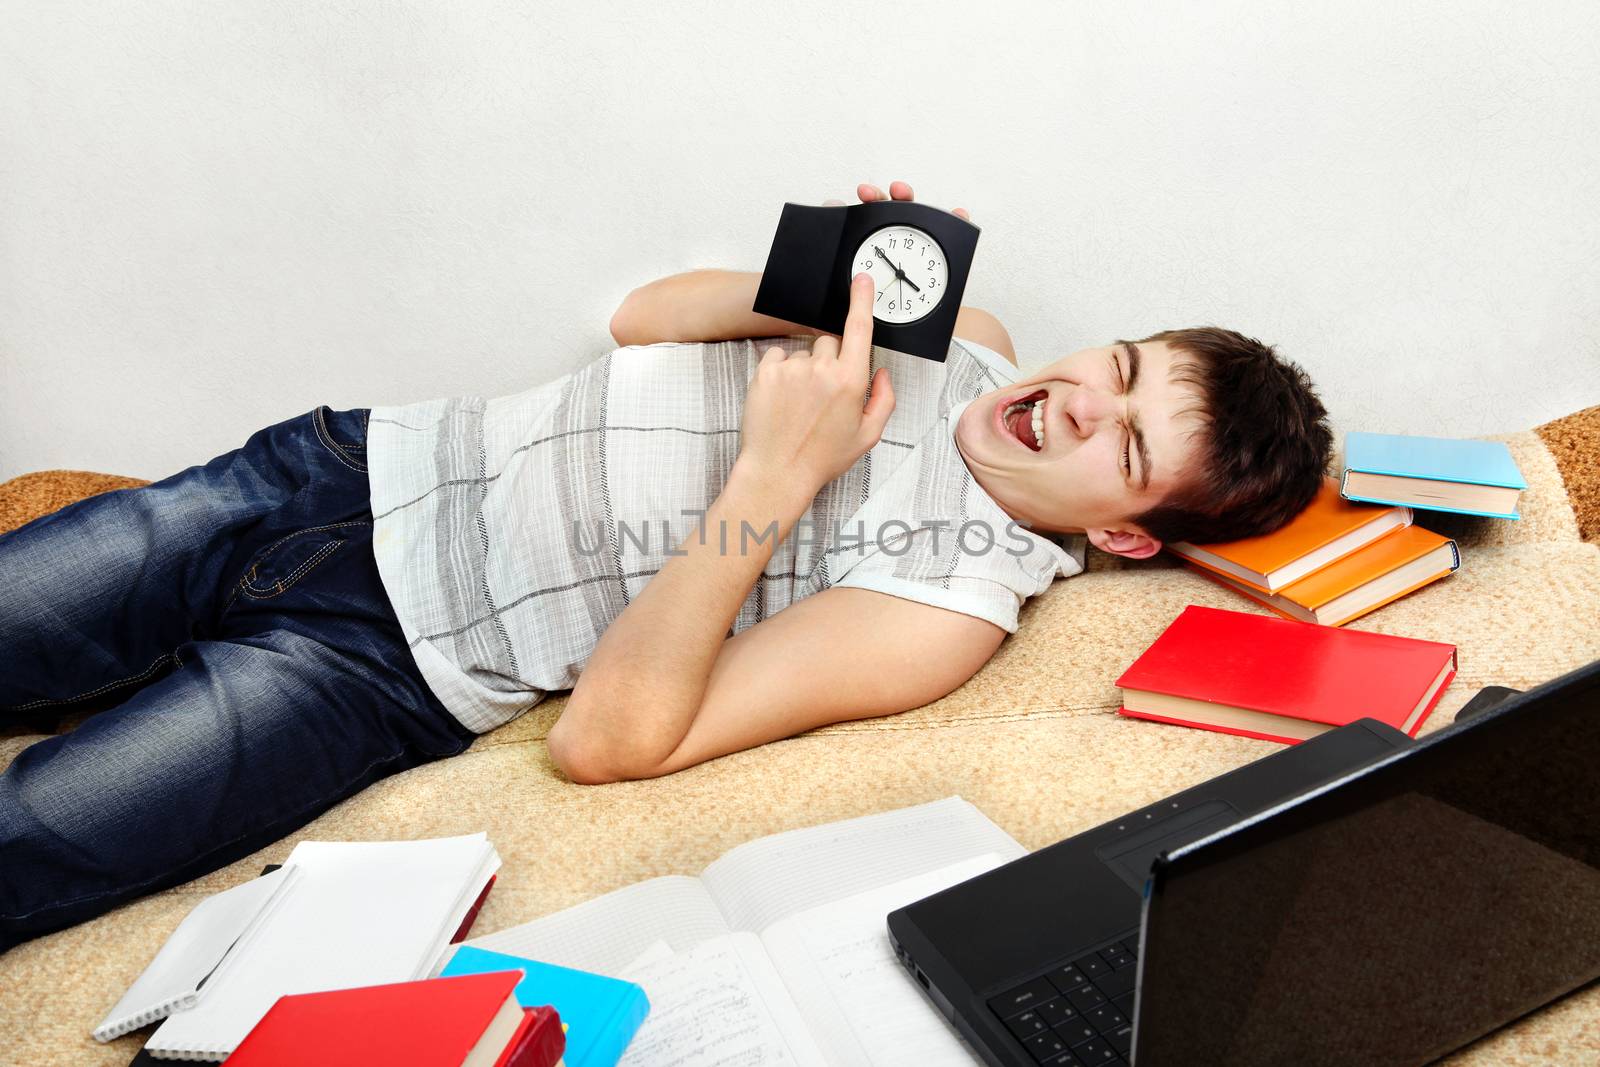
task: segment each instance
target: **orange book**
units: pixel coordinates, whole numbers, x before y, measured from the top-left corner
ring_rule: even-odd
[[[1262,593],[1274,593],[1339,559],[1412,522],[1412,509],[1402,506],[1381,506],[1348,502],[1340,496],[1337,479],[1327,478],[1311,504],[1281,529],[1266,536],[1230,542],[1200,545],[1184,542],[1168,545],[1169,550],[1187,561],[1251,587]]]
[[[1263,592],[1230,577],[1195,565],[1192,569],[1286,617],[1329,626],[1341,626],[1459,569],[1460,553],[1454,541],[1415,525],[1401,528],[1274,593]]]

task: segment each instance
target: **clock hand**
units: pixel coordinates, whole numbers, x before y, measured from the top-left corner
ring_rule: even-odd
[[[874,245],[874,250],[885,262],[889,262],[894,269],[897,278],[904,276],[903,272],[887,255],[880,246]]]
[[[909,278],[901,268],[893,263],[893,262],[879,246],[874,245],[874,251],[883,259],[894,267],[896,278],[903,281],[907,284],[911,285],[914,290],[920,293],[921,289],[913,282]]]

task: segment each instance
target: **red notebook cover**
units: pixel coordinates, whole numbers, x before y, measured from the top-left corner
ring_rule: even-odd
[[[507,1002],[524,973],[518,970],[281,996],[225,1062],[231,1067],[312,1067],[318,1065],[349,1067],[459,1067]],[[530,1023],[526,1015],[517,1028],[525,1036]],[[506,1067],[527,1067],[522,1060],[506,1060]]]
[[[1454,675],[1456,650],[1453,645],[1192,605],[1187,608],[1115,683],[1125,690],[1140,690],[1337,726],[1368,716],[1415,735]],[[1304,739],[1248,729],[1238,729],[1122,708],[1123,714],[1290,743]],[[1414,723],[1405,722],[1443,671],[1445,677]]]
[[[524,1009],[525,1017],[501,1058],[496,1061],[494,1067],[552,1067],[560,1061],[565,1049],[565,1033],[558,1013],[551,1005]]]

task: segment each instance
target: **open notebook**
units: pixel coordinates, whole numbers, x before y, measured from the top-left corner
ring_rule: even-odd
[[[166,1016],[145,1047],[156,1058],[220,1061],[232,1052],[281,995],[429,978],[441,965],[451,940],[501,861],[483,833],[432,840],[384,842],[299,842],[281,870],[208,898],[195,908],[93,1035],[101,1041]]]
[[[935,803],[779,834],[733,848],[695,877],[672,876],[649,880],[532,922],[469,941],[480,947],[626,978],[645,987],[652,1009],[620,1063],[671,1063],[687,1067],[717,1063],[814,1065],[971,1064],[975,1058],[900,967],[888,942],[884,917],[897,908],[1025,854],[1024,848],[965,800],[953,796]]]

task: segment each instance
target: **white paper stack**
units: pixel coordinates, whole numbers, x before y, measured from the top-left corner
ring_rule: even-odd
[[[282,870],[207,899],[194,910],[94,1035],[104,1041],[172,1011],[145,1046],[157,1058],[220,1061],[230,1054],[281,995],[413,980],[430,976],[441,965],[450,942],[501,861],[484,833],[452,838],[388,842],[302,842],[292,852]]]

